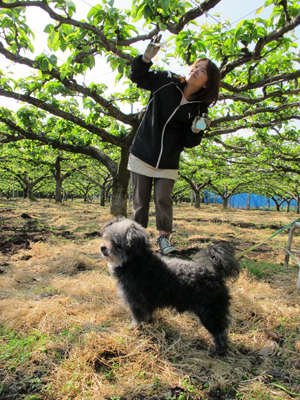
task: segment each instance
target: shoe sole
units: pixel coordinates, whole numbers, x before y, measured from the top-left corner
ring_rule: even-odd
[[[164,254],[162,255],[166,255],[176,250],[174,247],[172,247],[165,249],[162,253]]]

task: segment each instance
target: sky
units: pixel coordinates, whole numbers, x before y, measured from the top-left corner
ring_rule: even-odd
[[[251,2],[246,0],[223,0],[206,15],[202,16],[196,20],[201,24],[207,23],[212,24],[216,23],[220,17],[222,22],[229,19],[233,27],[239,23],[242,19],[250,18],[255,18],[257,10],[264,5],[265,0],[251,0]],[[47,34],[43,33],[44,26],[48,23],[52,22],[43,11],[32,7],[27,17],[30,25],[33,28],[36,38],[34,45],[39,55],[41,51],[50,52],[47,48]],[[98,55],[96,67],[85,76],[82,77],[82,82],[88,85],[92,82],[99,83],[105,83],[115,91],[115,73],[112,72],[105,59]],[[76,19],[84,18],[87,14],[91,7],[101,2],[101,0],[75,0],[77,11],[74,17]],[[28,71],[26,67],[16,65],[5,59],[4,56],[0,55],[1,69],[12,72],[14,77],[25,75]],[[187,73],[188,67],[184,67],[175,61],[166,67],[176,73],[184,75]],[[116,8],[125,9],[131,7],[132,0],[115,0],[114,4]],[[16,106],[14,101],[9,99],[4,99],[0,97],[0,104],[12,108]],[[263,18],[267,18],[270,13],[270,7],[266,8],[258,15]],[[139,49],[141,52],[146,48],[147,42],[139,43]],[[140,34],[146,33],[148,30],[141,25],[138,28]],[[195,0],[189,0],[192,5],[199,5]],[[116,91],[121,91],[123,86],[119,86]],[[300,38],[300,30],[298,26],[299,31],[296,36]],[[160,60],[159,57],[155,60],[159,64]],[[66,57],[62,52],[60,57]],[[34,57],[30,53],[29,58]]]

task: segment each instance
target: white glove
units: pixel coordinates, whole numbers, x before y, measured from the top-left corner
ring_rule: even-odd
[[[195,118],[192,124],[192,129],[194,132],[198,132],[201,130],[205,130],[209,128],[211,123],[211,120],[209,119],[207,114],[203,114],[201,118],[200,116],[195,117]]]
[[[157,54],[160,48],[161,44],[160,42],[162,35],[158,35],[160,36],[155,36],[155,37],[151,39],[151,41],[148,45],[144,53],[143,57],[143,61],[149,63],[153,57]]]

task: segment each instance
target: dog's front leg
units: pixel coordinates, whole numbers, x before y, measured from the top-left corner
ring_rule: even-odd
[[[147,323],[151,321],[152,317],[151,313],[145,309],[141,308],[143,307],[130,306],[131,311],[132,315],[132,321],[131,325],[133,329],[137,328],[140,324],[144,322]]]

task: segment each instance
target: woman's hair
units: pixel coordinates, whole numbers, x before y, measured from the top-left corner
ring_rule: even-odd
[[[211,104],[215,105],[218,99],[220,84],[220,75],[219,68],[210,60],[206,58],[201,58],[192,64],[191,68],[196,65],[202,61],[207,61],[207,73],[208,79],[206,85],[197,92],[193,96],[194,98],[203,102],[208,106]],[[186,79],[181,76],[177,76],[182,83],[186,83]]]
[[[220,72],[218,66],[210,60],[206,58],[202,58],[194,63],[192,67],[196,65],[202,61],[208,61],[207,66],[207,74],[208,78],[205,88],[200,89],[195,95],[196,98],[201,100],[207,103],[207,105],[213,104],[213,105],[217,102],[219,93],[220,83]]]

